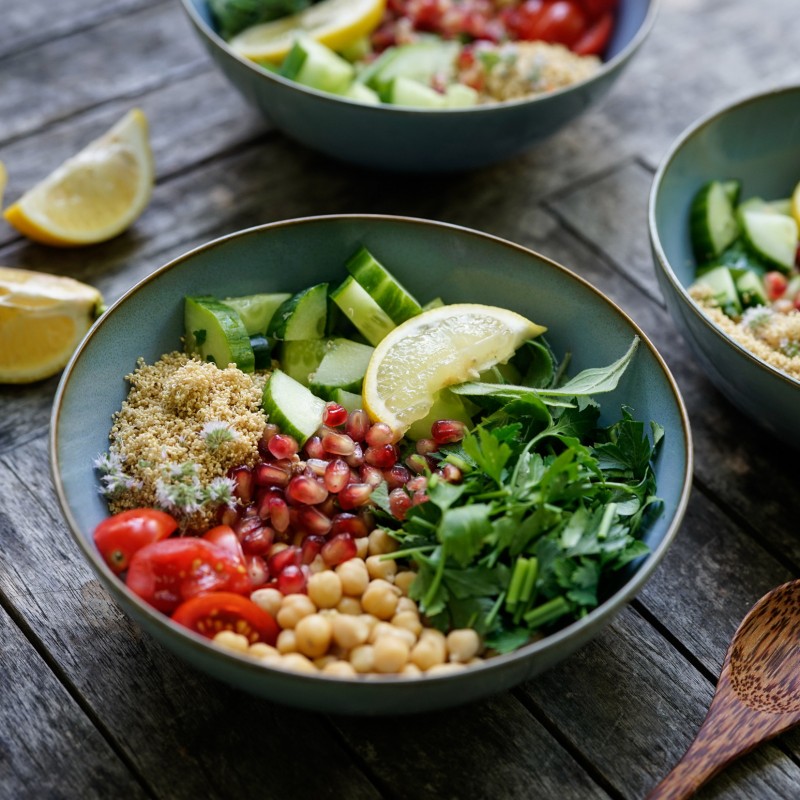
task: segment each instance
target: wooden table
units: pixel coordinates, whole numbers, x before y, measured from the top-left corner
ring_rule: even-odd
[[[546,674],[510,692],[456,710],[406,718],[366,719],[315,715],[261,701],[197,673],[155,644],[112,603],[68,536],[48,476],[47,430],[57,378],[26,387],[0,387],[0,798],[15,798],[455,798],[641,798],[683,753],[704,717],[729,638],[749,606],[767,590],[797,575],[800,563],[798,457],[733,409],[705,378],[668,316],[655,281],[648,246],[646,204],[653,172],[670,142],[696,117],[747,92],[799,80],[796,0],[664,0],[654,30],[609,97],[575,124],[519,158],[491,169],[437,180],[371,173],[336,163],[284,139],[230,90],[195,38],[176,0],[3,0],[0,30],[0,157],[9,168],[9,202],[136,105],[146,110],[159,177],[151,205],[129,232],[106,244],[67,252],[31,244],[0,222],[0,263],[69,275],[96,284],[110,301],[158,266],[204,241],[261,222],[335,212],[389,212],[445,220],[497,234],[553,257],[593,282],[632,315],[659,347],[680,384],[691,417],[696,448],[694,490],[684,524],[669,554],[640,596],[592,643]],[[788,798],[800,796],[800,734],[794,732],[742,760],[702,792],[706,798]]]

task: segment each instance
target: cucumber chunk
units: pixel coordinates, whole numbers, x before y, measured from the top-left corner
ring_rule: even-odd
[[[696,280],[695,284],[707,287],[711,290],[715,301],[726,315],[733,317],[740,315],[742,310],[738,292],[729,268],[720,266],[705,273]]]
[[[243,322],[249,336],[266,333],[272,318],[280,305],[292,296],[288,293],[272,293],[223,298],[222,302],[237,311]]]
[[[382,97],[388,104],[424,108],[446,108],[446,100],[444,95],[416,80],[399,76],[393,79],[381,93]]]
[[[355,70],[351,63],[342,58],[329,48],[309,36],[298,36],[281,67],[279,74],[296,82],[321,91],[340,93],[345,91],[354,78]]]
[[[741,216],[742,232],[744,240],[754,254],[771,265],[785,272],[790,272],[794,265],[798,244],[798,227],[793,217],[769,211],[753,211],[744,211]]]
[[[333,401],[337,403],[346,409],[350,413],[353,411],[363,408],[363,404],[362,395],[341,389],[336,389],[333,394]]]
[[[325,402],[316,396],[309,390],[277,368],[272,373],[264,388],[262,406],[270,421],[278,426],[282,432],[294,437],[301,446],[321,427],[325,406]]]
[[[420,313],[422,309],[417,301],[366,248],[362,247],[346,264],[347,270],[383,310],[396,325]]]
[[[254,366],[255,370],[265,370],[270,368],[272,360],[272,354],[273,342],[260,334],[250,336],[250,342],[254,356]]]
[[[694,197],[690,213],[690,227],[692,246],[697,260],[701,262],[716,257],[739,236],[739,227],[731,200],[721,181],[711,181],[703,186]]]
[[[231,362],[244,372],[253,372],[255,365],[254,353],[245,326],[237,312],[214,297],[207,296],[185,297],[184,307],[185,349],[190,354],[198,355],[201,359],[214,363],[221,368],[226,368]]]
[[[415,441],[424,438],[431,438],[431,427],[434,422],[441,419],[454,419],[462,422],[469,427],[472,428],[472,419],[463,398],[453,393],[449,389],[445,388],[436,393],[433,405],[427,415],[423,418],[414,422],[405,434],[410,439]],[[474,409],[475,405],[470,402],[470,406]]]
[[[431,309],[438,308],[444,305],[444,300],[440,297],[436,297],[426,303],[422,307],[422,311],[426,311]]]
[[[416,81],[427,86],[435,75],[441,76],[448,83],[455,73],[455,64],[461,45],[456,41],[447,41],[436,38],[428,38],[409,44],[389,48],[377,59],[361,71],[357,79],[382,95],[394,79],[399,77]]]
[[[327,339],[313,339],[309,340],[287,341],[282,344],[280,360],[281,366],[285,373],[304,386],[309,386],[309,375],[317,369],[326,351]]]
[[[316,371],[309,376],[309,388],[317,395],[331,401],[337,388],[352,392],[360,392],[364,376],[375,348],[345,339],[331,339],[326,346],[325,353]]]
[[[447,86],[445,93],[446,106],[449,108],[463,108],[478,105],[479,93],[471,87],[464,84],[455,83]]]
[[[376,346],[395,326],[391,319],[363,288],[352,276],[348,276],[342,284],[331,293],[331,298],[369,343]]]
[[[340,93],[342,97],[359,102],[372,105],[379,105],[381,102],[379,95],[375,91],[364,84],[354,80],[345,90]]]
[[[722,183],[724,189],[730,200],[732,205],[736,207],[739,201],[741,193],[741,181],[737,180],[729,180]]]
[[[766,306],[768,303],[762,278],[755,272],[750,270],[746,270],[735,279],[735,283],[741,304],[744,309],[756,306]]]
[[[294,341],[323,338],[326,324],[328,283],[321,283],[303,290],[283,302],[274,314],[267,330],[267,335],[284,341]]]

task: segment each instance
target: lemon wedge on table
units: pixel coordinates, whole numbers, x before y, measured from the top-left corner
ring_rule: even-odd
[[[154,166],[149,142],[147,120],[142,110],[134,109],[102,136],[62,164],[46,178],[28,191],[3,213],[8,222],[27,237],[46,244],[60,246],[73,246],[97,243],[114,237],[131,225],[144,209],[150,198],[154,181]]]
[[[7,180],[7,173],[4,164],[0,160],[0,208],[2,208],[2,204],[3,194],[6,186]]]
[[[337,52],[373,31],[382,20],[386,0],[322,0],[298,13],[269,22],[258,24],[246,29],[231,39],[229,45],[238,54],[254,61],[280,62],[288,53],[297,34],[305,34]]]
[[[0,383],[27,383],[53,376],[65,366],[77,345],[91,326],[102,306],[102,297],[97,289],[73,279],[21,269],[0,267]]]
[[[424,418],[433,405],[436,393],[445,387],[476,379],[479,373],[493,365],[507,361],[524,342],[545,332],[545,328],[510,310],[477,304],[452,304],[433,309],[413,317],[391,331],[377,346],[370,360],[363,382],[363,399],[365,408],[372,419],[388,424],[397,435],[401,435],[417,420]]]

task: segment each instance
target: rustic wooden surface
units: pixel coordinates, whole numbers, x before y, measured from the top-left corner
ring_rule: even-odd
[[[693,425],[696,449],[694,490],[686,518],[672,549],[644,591],[603,634],[564,663],[512,691],[460,709],[408,718],[362,720],[294,711],[247,696],[186,667],[139,630],[109,599],[72,543],[59,514],[48,474],[46,437],[56,378],[28,387],[0,389],[0,798],[437,798],[641,798],[682,754],[702,722],[729,639],[746,611],[765,591],[799,574],[797,457],[734,410],[706,379],[671,322],[654,279],[647,241],[646,200],[654,170],[672,139],[699,115],[754,90],[799,81],[796,0],[663,0],[654,31],[608,98],[566,130],[511,162],[486,170],[434,180],[370,173],[333,162],[283,138],[231,91],[199,45],[175,0],[3,0],[0,30],[0,157],[9,169],[8,202],[136,105],[148,113],[159,177],[152,203],[130,232],[104,245],[64,252],[30,244],[0,221],[0,263],[66,274],[96,284],[110,301],[159,265],[203,241],[253,224],[320,213],[383,212],[442,219],[507,237],[568,265],[606,292],[636,319],[659,347],[681,386]],[[702,798],[788,798],[800,796],[800,734],[794,731],[741,760],[702,791]]]

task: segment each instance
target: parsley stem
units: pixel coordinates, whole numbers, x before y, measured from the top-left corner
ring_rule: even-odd
[[[506,591],[501,592],[496,601],[485,618],[485,624],[486,628],[491,627],[506,597]]]
[[[426,545],[416,547],[408,548],[404,550],[399,550],[388,553],[382,554],[381,553],[380,560],[385,560],[403,558],[409,556],[413,557],[415,553],[429,552],[435,550],[439,545]]]
[[[446,557],[444,546],[440,546],[440,559],[435,573],[424,599],[423,604],[426,610],[431,606],[442,582],[445,567]]]
[[[602,518],[596,534],[598,540],[603,540],[607,538],[613,519],[616,513],[617,503],[611,501],[604,510]]]
[[[520,555],[515,563],[506,599],[506,609],[513,610],[517,603],[524,583],[528,565],[528,560]]]
[[[567,600],[563,596],[559,596],[548,601],[538,606],[525,614],[524,618],[526,622],[531,628],[535,629],[554,621],[570,611],[570,606]]]
[[[474,499],[478,501],[500,498],[504,498],[509,496],[510,492],[506,489],[502,489],[489,492],[487,492],[475,495]]]

